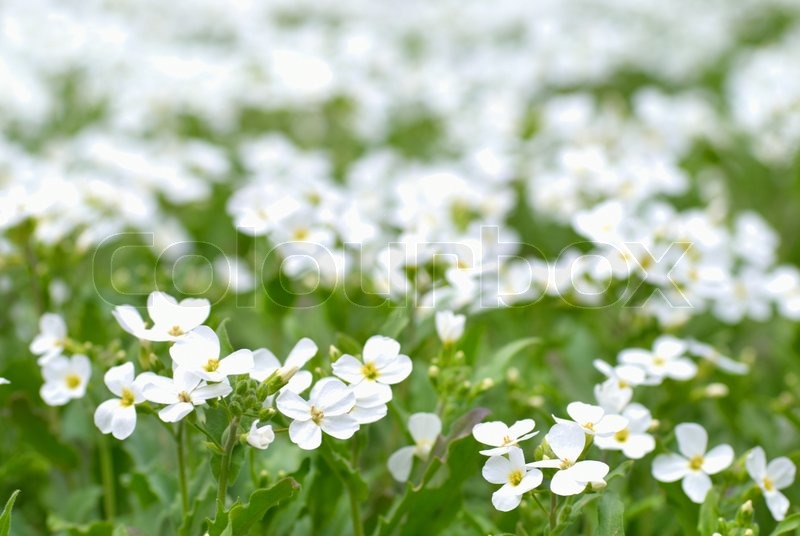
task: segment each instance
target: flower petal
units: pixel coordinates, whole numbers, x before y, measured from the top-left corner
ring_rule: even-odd
[[[671,453],[658,455],[653,461],[652,470],[653,477],[657,480],[663,482],[674,482],[683,478],[689,473],[689,464],[687,459],[677,454]]]
[[[134,406],[129,406],[125,407],[121,406],[114,412],[111,427],[112,435],[119,440],[123,440],[130,436],[135,429],[137,420],[136,410]]]
[[[111,432],[111,425],[114,413],[120,406],[119,403],[119,399],[111,399],[100,404],[96,409],[94,415],[94,422],[97,427],[102,433],[107,434]]]
[[[579,458],[584,449],[586,441],[584,430],[579,426],[573,423],[564,424],[558,423],[551,428],[546,436],[547,443],[555,454],[562,460],[568,460],[573,462]]]
[[[734,457],[734,452],[731,446],[726,444],[722,444],[713,448],[705,454],[702,469],[706,473],[710,475],[718,473],[727,468],[732,464]]]
[[[322,437],[322,432],[319,426],[310,420],[304,421],[294,420],[289,427],[289,434],[291,441],[298,445],[298,447],[304,450],[314,450],[320,446]]]
[[[301,368],[318,353],[318,347],[310,338],[303,338],[297,342],[291,351],[285,362],[284,367],[289,368]]]
[[[779,457],[769,462],[766,468],[766,472],[769,477],[777,489],[783,489],[789,486],[794,482],[796,471],[796,466],[788,457]]]
[[[234,352],[221,360],[219,364],[219,369],[223,375],[228,376],[245,374],[249,374],[253,369],[254,364],[253,353],[247,349],[241,349]]]
[[[364,364],[353,356],[345,354],[340,357],[332,364],[332,373],[347,382],[352,384],[356,384],[364,379],[362,371]]]
[[[706,431],[701,425],[694,423],[681,423],[675,427],[675,434],[677,439],[679,452],[689,459],[695,456],[701,456],[705,454],[707,447],[707,435]]]
[[[165,422],[177,422],[193,411],[194,407],[193,404],[185,402],[181,402],[169,405],[159,411],[158,416]]]
[[[121,397],[123,389],[128,388],[133,384],[135,372],[133,363],[129,362],[109,369],[104,376],[104,381],[109,390],[114,394]]]
[[[760,484],[767,473],[767,468],[765,452],[762,447],[757,446],[749,452],[746,458],[745,463],[748,473],[753,480]]]
[[[584,491],[586,484],[578,482],[573,478],[569,470],[558,470],[553,476],[550,484],[550,488],[553,493],[560,496],[569,496],[576,495]]]
[[[415,448],[414,446],[406,446],[394,452],[389,458],[387,462],[388,468],[394,479],[400,482],[406,482],[410,474],[412,467]]]
[[[505,512],[511,511],[518,507],[522,499],[521,494],[516,493],[511,485],[507,485],[492,493],[492,504],[498,511]]]
[[[491,446],[498,447],[504,444],[503,438],[508,434],[509,429],[505,424],[499,421],[491,421],[493,422],[480,423],[474,426],[472,432],[473,437],[479,442]]]
[[[515,438],[520,438],[525,435],[533,431],[535,427],[535,421],[532,419],[524,419],[516,422],[508,428],[508,432],[510,437]]]
[[[775,491],[771,493],[765,494],[765,499],[771,514],[776,521],[782,521],[785,517],[790,505],[789,501],[780,491]]]
[[[354,435],[359,429],[359,425],[355,418],[349,415],[342,415],[328,416],[326,415],[322,420],[320,425],[323,432],[338,439],[348,439]]]
[[[504,484],[508,482],[508,478],[511,471],[511,465],[508,459],[502,456],[491,456],[485,463],[482,469],[482,475],[484,479],[493,484]]]
[[[706,474],[700,471],[696,471],[694,472],[689,472],[683,479],[682,484],[682,488],[691,501],[699,504],[703,503],[708,492],[712,486],[711,478]]]
[[[306,421],[311,419],[310,410],[311,405],[305,400],[295,393],[290,391],[282,391],[278,396],[276,402],[277,408],[282,414],[291,419],[298,421]]]
[[[323,413],[327,416],[341,415],[350,411],[355,404],[355,396],[350,388],[340,381],[335,379],[327,383],[318,391],[316,398],[312,392],[312,403],[324,412]]]
[[[567,413],[575,422],[581,425],[588,423],[597,423],[603,416],[604,412],[601,407],[581,402],[572,402],[567,407]]]
[[[415,413],[409,417],[408,424],[409,432],[416,443],[425,440],[434,442],[441,432],[442,426],[440,418],[435,413]]]
[[[381,364],[381,360],[376,361],[376,365],[379,369],[380,375],[378,379],[381,383],[392,385],[402,382],[411,374],[413,367],[411,359],[407,356],[401,354]]]
[[[282,366],[277,357],[269,350],[265,348],[260,348],[253,351],[252,354],[254,364],[253,369],[250,373],[250,377],[260,382],[265,380]]]
[[[364,347],[362,356],[365,362],[378,360],[380,358],[392,358],[398,355],[400,350],[400,344],[393,339],[383,336],[377,335],[369,338],[366,342]]]

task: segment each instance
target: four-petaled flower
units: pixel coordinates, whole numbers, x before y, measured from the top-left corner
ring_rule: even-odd
[[[790,505],[789,501],[780,490],[787,488],[795,481],[796,467],[788,457],[778,457],[767,463],[764,450],[759,446],[750,451],[745,462],[748,473],[762,491],[769,509],[774,519],[780,521],[784,519]]]
[[[220,359],[220,345],[219,338],[213,330],[206,326],[200,326],[177,341],[170,349],[170,354],[176,365],[191,372],[200,378],[212,382],[220,382],[226,380],[228,376],[244,374],[249,374],[253,369],[254,362],[252,352],[246,349],[237,350],[226,357]]]
[[[543,479],[543,474],[539,469],[526,466],[523,452],[520,448],[512,447],[508,452],[508,459],[504,456],[491,456],[484,465],[482,472],[483,477],[492,484],[502,484],[501,488],[494,492],[492,496],[492,503],[497,510],[505,512],[515,509],[520,503],[523,495],[539,486]]]
[[[495,448],[480,451],[481,454],[489,456],[501,455],[509,452],[512,447],[516,447],[519,442],[526,440],[538,434],[538,432],[533,432],[535,427],[535,423],[533,419],[525,419],[516,422],[510,427],[499,421],[481,423],[474,426],[472,432],[473,437],[479,442]]]
[[[649,410],[640,404],[634,403],[626,407],[622,416],[628,420],[627,426],[611,435],[605,436],[596,435],[595,443],[601,450],[621,450],[626,457],[632,459],[640,459],[655,449],[655,440],[647,431],[652,423],[652,418]]]
[[[394,452],[388,459],[388,467],[394,479],[401,482],[408,480],[415,456],[423,461],[427,460],[434,445],[441,432],[442,424],[440,418],[435,413],[417,413],[410,416],[408,422],[408,430],[414,441],[414,445],[403,447]]]
[[[143,389],[144,398],[152,402],[167,405],[159,411],[159,417],[166,422],[177,422],[193,411],[195,406],[204,404],[207,400],[226,396],[232,392],[232,387],[227,381],[219,383],[208,384],[195,374],[179,367],[173,371],[173,378],[154,375],[149,377],[147,383]]]
[[[602,407],[579,402],[572,402],[567,407],[567,413],[587,435],[608,436],[614,434],[625,428],[628,424],[628,420],[620,415],[606,414]],[[572,422],[554,416],[555,422],[568,424]]]
[[[703,502],[712,485],[710,475],[718,473],[730,466],[733,461],[734,455],[732,448],[726,444],[720,445],[706,452],[708,437],[705,429],[697,423],[681,423],[674,428],[680,454],[671,453],[658,455],[653,462],[652,473],[655,478],[662,482],[674,482],[682,479],[682,489],[692,501],[699,504]]]
[[[435,316],[435,325],[438,336],[444,345],[448,346],[453,344],[459,340],[463,335],[466,318],[464,315],[460,315],[454,314],[451,310],[437,312]]]
[[[687,380],[693,378],[697,371],[697,366],[693,361],[685,356],[688,346],[686,342],[671,336],[662,336],[655,340],[652,351],[636,348],[624,350],[619,354],[618,359],[621,363],[642,366],[653,381],[659,381],[668,378],[679,380]]]
[[[335,375],[354,386],[359,394],[367,395],[381,390],[391,398],[391,385],[396,384],[406,379],[412,371],[412,362],[408,356],[400,354],[400,343],[390,338],[382,336],[372,336],[365,344],[361,361],[350,355],[345,354],[333,363],[332,368]]]
[[[153,374],[147,372],[134,379],[135,372],[133,363],[129,362],[109,369],[104,376],[104,381],[108,389],[119,398],[110,399],[100,404],[94,414],[94,423],[103,434],[111,433],[116,439],[122,440],[130,436],[134,431],[137,419],[135,405],[145,401],[142,390]]]
[[[293,420],[289,427],[289,438],[303,450],[313,450],[320,446],[323,432],[339,439],[349,439],[359,428],[359,424],[349,413],[355,405],[356,399],[352,389],[339,380],[334,378],[327,381],[320,380],[312,389],[308,402],[293,391],[286,390],[280,393],[276,401],[277,408],[283,414]]]
[[[610,469],[605,463],[588,460],[578,461],[585,448],[586,442],[585,430],[573,422],[557,423],[551,428],[545,437],[547,444],[558,459],[545,459],[527,464],[528,467],[549,468],[557,469],[550,482],[550,490],[557,495],[564,496],[576,495],[584,491],[588,485],[604,483],[604,479]]]

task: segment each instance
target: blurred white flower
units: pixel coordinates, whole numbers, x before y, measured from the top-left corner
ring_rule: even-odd
[[[70,357],[60,356],[50,357],[42,367],[42,372],[45,382],[40,390],[40,394],[45,403],[52,406],[61,406],[73,399],[79,399],[85,395],[89,379],[91,375],[91,363],[85,355],[77,354]]]
[[[464,315],[456,315],[450,310],[437,312],[435,316],[435,322],[437,334],[444,345],[451,345],[458,341],[462,336],[464,331],[464,326],[466,318]]]
[[[780,521],[784,519],[790,505],[789,501],[780,490],[788,488],[794,483],[796,472],[796,466],[789,458],[785,457],[776,458],[767,463],[764,450],[760,447],[755,447],[748,454],[745,462],[748,473],[762,491],[770,511],[775,520]]]
[[[689,498],[696,503],[702,503],[712,486],[710,475],[717,474],[730,466],[733,461],[734,455],[733,449],[728,444],[722,444],[707,451],[708,436],[705,429],[697,423],[681,423],[674,428],[680,454],[671,453],[658,455],[653,462],[652,473],[655,479],[664,482],[674,482],[682,479],[682,488]]]
[[[423,461],[427,460],[434,445],[441,432],[442,424],[440,418],[435,413],[415,413],[410,416],[408,422],[408,430],[414,441],[414,445],[403,447],[393,453],[388,460],[388,467],[394,479],[400,482],[406,482],[411,472],[414,456]]]
[[[658,338],[654,343],[652,351],[637,348],[624,350],[619,354],[618,359],[621,363],[640,366],[644,368],[649,376],[655,380],[670,378],[678,380],[687,380],[693,378],[698,370],[694,362],[684,356],[689,346],[686,342],[671,336],[666,335]]]
[[[39,319],[39,333],[33,340],[30,345],[30,351],[35,355],[39,356],[38,364],[43,366],[56,357],[62,354],[66,343],[67,333],[67,328],[63,319],[60,315],[52,313],[46,313]]]

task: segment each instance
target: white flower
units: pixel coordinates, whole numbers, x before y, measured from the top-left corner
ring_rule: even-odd
[[[0,385],[4,385],[12,383],[8,380],[8,379],[0,377]]]
[[[387,403],[391,400],[391,392],[383,391],[382,390],[366,394],[360,392],[354,387],[350,385],[355,397],[355,404],[349,413],[360,424],[368,424],[376,422],[386,416],[388,409]],[[327,379],[323,379],[319,381],[324,381]]]
[[[787,488],[795,481],[796,467],[788,457],[781,457],[774,459],[767,464],[764,450],[760,447],[755,447],[748,455],[746,459],[746,467],[749,474],[763,492],[768,507],[775,520],[779,521],[783,520],[790,505],[789,500],[779,490]]]
[[[29,348],[32,354],[39,356],[38,364],[43,366],[56,357],[61,355],[63,351],[67,336],[67,328],[63,319],[59,314],[47,313],[40,318],[39,325],[39,333],[32,341]]]
[[[440,418],[435,413],[417,413],[410,416],[408,422],[408,430],[414,441],[415,445],[403,447],[393,453],[388,460],[388,467],[394,479],[401,482],[408,480],[415,456],[421,460],[426,461],[441,431],[442,425]]]
[[[116,307],[112,310],[112,314],[115,318],[122,329],[128,333],[138,338],[147,340],[149,336],[146,327],[146,325],[139,312],[136,308],[130,305],[121,305]]]
[[[543,479],[543,474],[539,469],[526,467],[523,451],[519,448],[513,446],[508,453],[508,458],[501,456],[491,456],[486,462],[482,470],[483,477],[489,482],[495,484],[502,484],[501,488],[494,492],[492,496],[492,503],[497,510],[505,512],[515,509],[520,503],[523,495],[539,486]]]
[[[270,377],[273,373],[277,372],[283,377],[289,377],[288,382],[283,388],[299,394],[309,387],[312,382],[312,374],[308,371],[299,370],[311,359],[317,354],[318,347],[310,338],[304,338],[296,343],[283,365],[271,351],[265,348],[261,348],[253,351],[254,365],[249,377],[261,382]]]
[[[208,384],[195,374],[179,367],[173,371],[173,378],[169,378],[155,375],[150,377],[148,382],[143,389],[144,398],[152,402],[168,405],[159,411],[159,417],[165,422],[177,422],[193,411],[195,406],[204,404],[207,400],[226,396],[232,392],[232,388],[228,382]]]
[[[594,385],[594,395],[598,405],[608,412],[618,414],[630,403],[633,395],[633,391],[630,387],[620,388],[619,382],[613,378],[609,378],[602,383]]]
[[[94,423],[103,434],[111,433],[115,438],[122,440],[130,436],[134,431],[137,419],[135,405],[145,401],[142,390],[153,373],[144,373],[134,380],[134,364],[129,362],[109,369],[104,376],[104,381],[109,390],[119,397],[105,401],[98,406],[94,414]]]
[[[698,504],[703,502],[712,485],[709,475],[719,473],[731,465],[734,457],[733,449],[727,444],[720,445],[706,452],[708,438],[705,429],[697,423],[683,423],[676,426],[675,431],[680,454],[671,453],[658,455],[653,462],[652,473],[655,478],[662,482],[674,482],[682,479],[682,488],[689,498],[694,502]]]
[[[50,358],[42,368],[42,372],[45,382],[40,391],[41,396],[45,403],[52,406],[58,406],[66,404],[69,400],[82,398],[85,394],[88,382],[91,375],[91,363],[85,355],[77,354],[71,357],[57,356]]]
[[[687,349],[687,343],[672,336],[662,336],[655,340],[652,352],[644,349],[631,349],[623,350],[618,357],[619,361],[626,364],[637,365],[644,367],[648,375],[658,380],[665,378],[670,378],[678,380],[687,380],[693,378],[698,370],[694,362],[684,356]]]
[[[149,294],[147,304],[148,314],[154,323],[153,327],[145,331],[143,338],[153,341],[174,341],[203,324],[210,314],[210,302],[205,299],[185,299],[180,302],[168,294],[157,291]]]
[[[459,340],[463,334],[466,317],[463,315],[457,315],[449,311],[441,311],[436,313],[435,318],[436,331],[441,341],[446,345],[451,345]]]
[[[652,417],[649,410],[640,404],[634,403],[626,407],[622,414],[628,421],[628,425],[624,428],[609,436],[596,436],[595,443],[602,450],[621,450],[626,457],[632,459],[640,459],[655,449],[655,440],[647,431],[652,423]]]
[[[557,458],[528,463],[526,467],[554,468],[558,469],[551,479],[550,488],[553,493],[562,496],[576,495],[584,491],[588,485],[604,483],[604,477],[609,473],[609,467],[605,463],[589,460],[577,461],[586,446],[586,435],[583,428],[572,422],[555,424],[550,430],[546,436],[547,443]]]
[[[312,389],[308,402],[289,390],[281,392],[277,398],[277,408],[283,414],[293,420],[289,427],[289,438],[303,450],[313,450],[320,446],[323,432],[339,439],[348,439],[358,430],[359,426],[355,418],[348,414],[355,404],[355,396],[350,388],[340,381],[333,378],[333,381],[319,382]]]
[[[533,432],[535,425],[534,419],[525,419],[516,422],[510,427],[499,421],[488,422],[475,425],[472,431],[473,437],[479,442],[495,448],[480,451],[481,454],[489,456],[501,455],[507,453],[520,442],[528,439],[538,434],[538,432]]]
[[[262,450],[267,448],[275,440],[275,435],[271,425],[267,425],[260,427],[258,427],[259,420],[255,420],[252,424],[250,429],[246,437],[247,442],[253,447]]]
[[[567,407],[567,414],[583,429],[586,434],[601,436],[609,436],[625,428],[628,423],[627,419],[619,415],[610,414],[606,414],[602,407],[579,402],[572,402]],[[572,423],[570,421],[556,417],[553,418],[559,423]]]
[[[170,349],[170,354],[176,365],[189,371],[206,381],[217,382],[223,381],[229,376],[249,373],[253,370],[254,362],[252,352],[246,349],[237,350],[224,358],[220,358],[220,347],[219,338],[213,330],[206,326],[200,326],[179,339],[175,343]]]
[[[409,376],[412,370],[412,362],[408,356],[399,354],[400,346],[398,342],[390,338],[382,336],[372,336],[365,344],[362,357],[363,362],[352,356],[345,354],[332,364],[332,368],[335,375],[353,385],[360,394],[371,394],[377,391],[382,391],[389,394],[391,399],[391,385],[401,382]]]

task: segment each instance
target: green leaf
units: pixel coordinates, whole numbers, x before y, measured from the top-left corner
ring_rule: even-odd
[[[229,354],[233,352],[233,348],[231,343],[229,337],[227,330],[226,325],[230,318],[224,318],[220,323],[216,330],[216,333],[220,341],[220,355],[224,356]]]
[[[800,513],[796,513],[786,518],[778,524],[771,534],[770,536],[776,536],[800,529]]]
[[[228,516],[228,524],[223,534],[234,536],[244,534],[256,523],[261,520],[266,512],[280,503],[291,498],[300,487],[299,483],[292,478],[288,476],[269,488],[257,490],[250,495],[249,501],[246,505],[236,504],[230,510]]]
[[[598,505],[598,534],[604,536],[620,536],[624,535],[624,505],[615,493],[606,492],[601,498]]]
[[[0,516],[0,536],[9,536],[11,525],[11,515],[13,507],[20,490],[15,490],[8,500]]]
[[[502,380],[508,367],[510,362],[518,353],[532,345],[539,343],[541,339],[537,337],[530,337],[513,341],[507,344],[483,360],[484,364],[476,368],[472,378],[473,383],[477,383],[488,377],[497,383]]]

